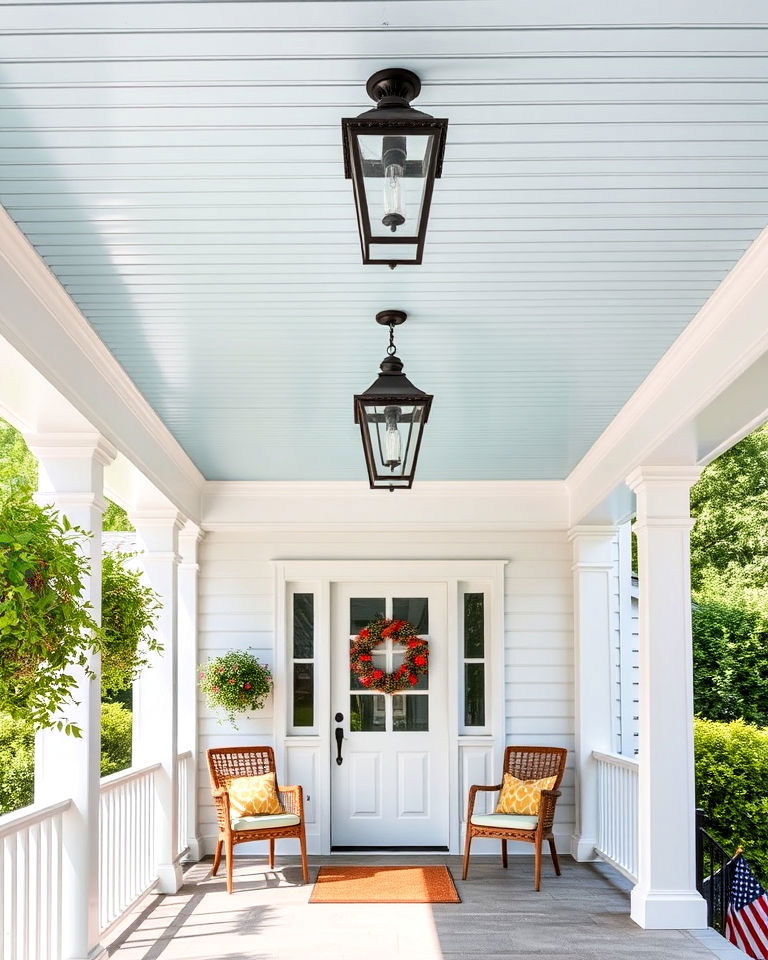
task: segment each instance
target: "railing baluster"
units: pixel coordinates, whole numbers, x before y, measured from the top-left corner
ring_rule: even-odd
[[[635,883],[637,879],[637,824],[638,761],[634,758],[594,751],[592,755],[597,774],[597,854]]]

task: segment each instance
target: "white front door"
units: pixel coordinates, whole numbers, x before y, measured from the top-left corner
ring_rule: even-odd
[[[447,616],[446,587],[442,583],[334,583],[332,601],[332,675],[331,708],[332,828],[331,847],[448,847],[449,838],[447,668]],[[367,691],[350,672],[349,662],[350,642],[358,631],[379,617],[407,620],[430,641],[429,673],[409,692],[390,695]],[[390,673],[402,663],[403,649],[397,642],[385,641],[378,646],[373,664]],[[337,727],[344,733],[340,746],[341,764],[337,763]]]

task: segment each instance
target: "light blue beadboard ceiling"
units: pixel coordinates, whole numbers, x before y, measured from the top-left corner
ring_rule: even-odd
[[[557,479],[567,475],[768,220],[768,8],[763,0],[601,0],[342,2],[25,2],[0,5],[0,199],[174,435],[209,479],[362,479],[366,476],[351,400],[374,380],[387,336],[372,320],[381,308],[404,308],[411,317],[396,337],[407,375],[436,396],[416,479]],[[350,183],[343,178],[339,121],[370,107],[364,88],[368,75],[391,64],[415,70],[424,80],[417,107],[450,120],[443,178],[436,187],[423,267],[362,267]]]

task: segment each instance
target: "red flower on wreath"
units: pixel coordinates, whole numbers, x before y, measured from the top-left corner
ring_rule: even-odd
[[[358,633],[352,642],[350,653],[350,667],[362,686],[368,689],[390,694],[409,689],[417,684],[421,676],[426,675],[428,668],[428,642],[417,635],[415,628],[405,620],[390,620],[382,618],[370,623]],[[373,666],[373,651],[379,644],[389,639],[404,648],[405,655],[401,664],[391,674]]]

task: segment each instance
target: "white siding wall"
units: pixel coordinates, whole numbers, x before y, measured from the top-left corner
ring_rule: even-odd
[[[565,531],[466,532],[390,533],[385,537],[378,533],[354,531],[304,533],[288,530],[278,533],[232,531],[208,533],[200,548],[200,661],[234,648],[251,648],[270,665],[274,662],[273,558],[320,559],[399,559],[433,557],[444,559],[508,559],[505,595],[505,686],[507,743],[562,745],[574,750],[571,557]],[[270,702],[257,718],[243,721],[239,732],[219,723],[200,701],[200,832],[210,853],[215,832],[204,753],[210,746],[273,742],[273,710]],[[557,833],[565,850],[574,824],[573,770],[569,764],[558,809]]]

